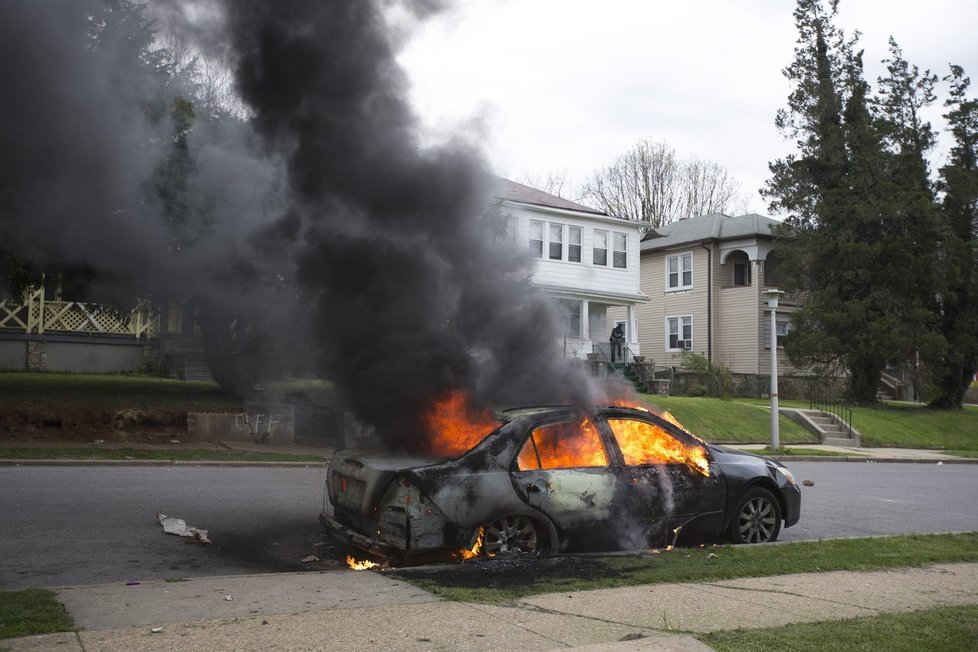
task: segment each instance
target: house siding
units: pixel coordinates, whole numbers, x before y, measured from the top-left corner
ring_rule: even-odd
[[[719,289],[719,306],[720,320],[715,324],[719,341],[715,359],[728,367],[735,373],[752,374],[759,373],[757,352],[760,339],[759,324],[759,305],[757,301],[757,286],[741,286],[739,287],[724,287]]]
[[[650,297],[649,303],[637,305],[635,310],[638,324],[638,338],[643,356],[660,367],[680,366],[682,359],[682,352],[667,351],[666,317],[691,315],[693,319],[693,335],[691,351],[707,355],[709,349],[707,300],[708,294],[708,264],[709,256],[707,250],[698,246],[682,248],[673,251],[643,253],[641,257],[640,286],[643,293]],[[693,275],[691,289],[666,292],[666,257],[687,252],[692,254]],[[608,324],[622,318],[625,311],[618,309],[608,309]],[[714,273],[715,277],[716,256],[714,256]]]

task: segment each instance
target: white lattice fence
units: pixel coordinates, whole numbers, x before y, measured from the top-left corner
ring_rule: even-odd
[[[0,329],[5,329],[28,330],[29,310],[27,305],[22,302],[18,302],[6,300],[0,300]]]
[[[147,302],[141,302],[132,312],[124,313],[98,304],[44,300],[43,290],[25,292],[24,302],[0,301],[0,329],[20,331],[30,333],[58,332],[67,333],[100,333],[116,335],[131,335],[137,337],[152,337],[158,332],[159,317]]]

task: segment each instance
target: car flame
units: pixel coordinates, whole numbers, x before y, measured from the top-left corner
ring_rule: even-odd
[[[358,561],[351,555],[347,555],[346,562],[349,567],[354,570],[367,570],[379,567],[379,564],[368,560]]]
[[[623,455],[625,464],[632,465],[678,463],[686,464],[689,468],[705,476],[710,476],[709,464],[705,448],[699,445],[687,445],[654,424],[628,419],[610,418],[608,423],[615,435]]]
[[[480,527],[475,541],[470,549],[461,549],[455,557],[465,560],[477,558],[483,554],[485,531],[485,527]],[[491,557],[496,556],[492,553],[487,553],[487,556]]]
[[[477,408],[463,390],[453,390],[436,402],[426,416],[426,424],[430,437],[428,444],[428,452],[436,456],[455,457],[469,450],[485,438],[489,433],[500,425],[501,421],[493,417],[491,411]]]

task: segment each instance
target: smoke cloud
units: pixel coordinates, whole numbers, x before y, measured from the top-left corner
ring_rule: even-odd
[[[87,0],[11,1],[0,4],[0,51],[10,63],[2,73],[6,97],[0,113],[0,237],[40,259],[88,263],[116,291],[150,290],[163,296],[201,296],[230,313],[263,313],[264,351],[311,350],[316,373],[331,379],[354,414],[393,447],[412,448],[424,438],[424,414],[451,390],[465,390],[482,406],[537,402],[594,402],[601,393],[577,363],[562,359],[556,349],[555,318],[550,301],[531,287],[531,260],[505,246],[499,212],[492,210],[493,178],[482,155],[467,137],[431,149],[420,146],[419,124],[406,99],[407,79],[395,60],[400,34],[386,17],[395,6],[421,21],[445,9],[446,3],[433,1],[338,0],[329,2],[242,0],[171,0],[152,7],[159,24],[203,52],[230,59],[248,121],[203,120],[199,109],[190,129],[181,123],[180,102],[194,83],[155,85],[122,33],[105,30],[92,53],[92,17],[125,10],[128,2]]]

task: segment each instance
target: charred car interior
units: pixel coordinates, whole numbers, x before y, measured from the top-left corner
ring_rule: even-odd
[[[330,536],[373,554],[398,562],[440,554],[461,557],[531,552],[562,553],[631,550],[727,540],[737,543],[775,542],[781,530],[799,520],[800,491],[790,471],[781,464],[759,456],[705,443],[679,426],[665,413],[658,415],[644,409],[612,406],[600,408],[560,407],[519,408],[498,412],[496,426],[465,452],[454,456],[408,456],[351,449],[338,450],[326,471],[329,505],[320,518]]]

